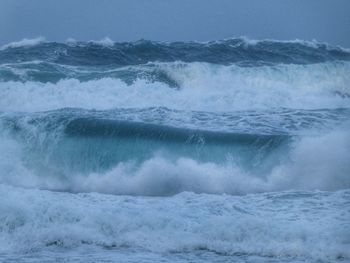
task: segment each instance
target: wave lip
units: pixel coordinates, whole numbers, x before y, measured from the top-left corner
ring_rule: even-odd
[[[337,109],[321,109],[311,110],[289,109],[284,108],[280,109],[256,110],[217,112],[200,111],[178,110],[171,109],[164,107],[149,107],[147,108],[120,108],[109,110],[87,110],[76,108],[65,108],[57,110],[31,113],[20,112],[18,113],[2,113],[0,119],[3,129],[26,133],[40,129],[42,133],[56,132],[65,128],[68,123],[77,119],[84,119],[89,122],[104,120],[117,123],[120,122],[140,123],[179,128],[190,130],[198,130],[212,132],[224,132],[237,134],[288,135],[292,136],[303,135],[317,135],[322,131],[327,131],[331,128],[339,125],[349,119],[350,109],[343,108]]]
[[[196,143],[200,142],[205,143],[220,143],[224,144],[236,142],[237,143],[251,143],[259,141],[269,141],[277,137],[283,138],[283,135],[253,134],[236,133],[202,130],[197,130],[182,128],[160,125],[144,123],[103,119],[78,118],[70,121],[67,125],[64,132],[69,136],[88,136],[97,137],[101,136],[108,137],[114,137],[157,140],[171,142]]]

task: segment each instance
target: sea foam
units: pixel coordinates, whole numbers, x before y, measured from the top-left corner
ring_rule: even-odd
[[[23,82],[0,82],[0,91],[2,95],[0,99],[0,110],[13,111],[38,111],[72,107],[91,109],[127,108],[160,106],[176,109],[184,109],[209,111],[221,111],[276,108],[312,109],[327,108],[348,108],[350,104],[350,92],[348,83],[350,82],[350,67],[348,62],[342,63],[327,63],[308,65],[282,65],[270,67],[264,66],[260,67],[244,68],[233,66],[217,66],[204,63],[171,63],[159,64],[155,66],[178,86],[173,88],[164,82],[151,80],[140,75],[133,83],[127,84],[122,80],[109,77],[95,80],[81,81],[74,79],[61,80],[56,83],[45,83],[29,81]]]
[[[348,238],[350,227],[348,220],[350,210],[344,208],[349,201],[349,191],[327,192],[287,192],[242,196],[244,197],[200,195],[185,193],[169,198],[144,198],[125,196],[112,196],[97,194],[82,194],[76,195],[35,190],[27,190],[0,185],[0,209],[1,253],[17,252],[15,254],[38,252],[56,247],[63,249],[76,249],[82,246],[92,246],[111,249],[116,253],[123,248],[133,249],[134,253],[151,252],[170,256],[174,253],[214,252],[218,255],[243,256],[255,256],[261,259],[280,259],[331,262],[341,259],[346,260],[350,258]]]

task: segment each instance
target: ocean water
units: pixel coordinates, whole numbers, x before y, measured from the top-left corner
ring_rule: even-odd
[[[49,42],[40,38],[11,43],[0,47],[0,262],[316,262],[350,262],[350,50],[314,41],[252,40],[241,38],[209,42],[160,42],[144,41],[116,43],[108,39],[86,42],[70,40],[64,43]]]

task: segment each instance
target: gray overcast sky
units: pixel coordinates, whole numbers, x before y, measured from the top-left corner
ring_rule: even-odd
[[[96,40],[108,37],[116,41],[126,41],[144,39],[169,41],[180,40],[197,40],[202,41],[220,39],[238,36],[247,36],[253,39],[301,39],[325,41],[334,44],[350,47],[350,0],[94,0],[0,0],[0,44],[27,38],[42,36],[51,41],[63,41],[70,37],[79,40]]]

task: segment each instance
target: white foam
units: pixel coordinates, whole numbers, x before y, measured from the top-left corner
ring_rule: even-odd
[[[12,42],[4,45],[0,48],[0,50],[3,50],[9,48],[27,47],[34,46],[42,43],[45,42],[45,38],[43,37],[36,37],[38,38],[29,39],[25,38],[21,40],[16,42]]]
[[[62,80],[57,83],[19,82],[0,82],[0,111],[35,111],[57,109],[67,107],[77,107],[89,109],[134,108],[160,106],[177,109],[212,111],[225,111],[255,109],[267,109],[283,107],[295,109],[350,108],[350,63],[328,63],[309,65],[282,65],[271,67],[263,67],[243,68],[235,66],[222,66],[203,63],[162,63],[154,65],[179,84],[179,89],[172,88],[162,82],[152,82],[145,79],[138,79],[133,84],[129,85],[118,79],[106,78],[84,82],[73,79]]]
[[[111,47],[116,43],[108,37],[106,37],[100,40],[94,40],[88,41],[91,43],[107,47]]]
[[[332,193],[312,192],[292,192],[243,196],[243,197],[208,195],[198,195],[186,193],[169,198],[147,198],[124,196],[112,196],[97,194],[80,194],[58,193],[34,190],[26,190],[0,185],[0,253],[18,253],[47,250],[76,248],[85,244],[92,246],[112,247],[129,249],[135,253],[142,251],[165,254],[170,252],[185,253],[193,253],[205,250],[227,255],[253,255],[271,258],[288,259],[331,261],[341,258],[346,260],[350,258],[348,236],[350,229],[348,221],[350,214],[349,209],[344,209],[349,199],[349,190]]]
[[[69,45],[73,45],[77,43],[78,41],[76,39],[72,38],[67,38],[69,39],[66,39],[65,43]]]
[[[268,179],[267,182],[273,190],[294,189],[309,189],[332,190],[350,188],[350,164],[349,160],[350,152],[350,133],[348,129],[347,130],[335,131],[322,136],[309,137],[303,138],[295,145],[290,157],[290,162],[275,167]]]

